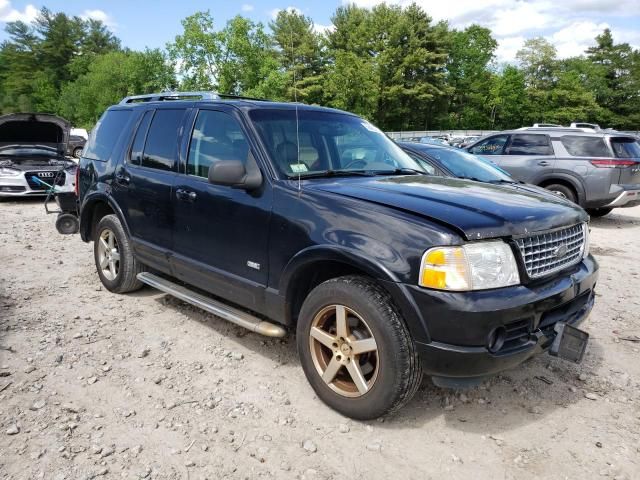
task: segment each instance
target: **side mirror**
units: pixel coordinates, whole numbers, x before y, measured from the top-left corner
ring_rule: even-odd
[[[258,188],[262,183],[262,176],[257,166],[250,168],[248,172],[243,163],[239,160],[222,160],[212,164],[208,173],[208,181],[213,184],[227,186],[247,190],[253,190]]]

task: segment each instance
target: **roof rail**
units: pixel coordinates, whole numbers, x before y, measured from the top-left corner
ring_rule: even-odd
[[[217,93],[205,91],[181,92],[176,92],[168,91],[170,92],[165,92],[128,96],[123,99],[120,103],[121,105],[126,104],[142,102],[179,100],[182,99],[194,98],[202,100],[213,100],[220,99],[220,97]]]
[[[128,96],[121,100],[119,104],[122,105],[134,103],[162,101],[183,100],[193,99],[196,100],[210,100],[233,99],[264,101],[265,99],[256,98],[244,96],[228,94],[221,94],[216,92],[206,91],[193,91],[181,92],[170,91],[165,92]]]
[[[532,131],[539,132],[543,131],[560,132],[585,132],[585,129],[581,128],[559,127],[524,127],[517,130]]]

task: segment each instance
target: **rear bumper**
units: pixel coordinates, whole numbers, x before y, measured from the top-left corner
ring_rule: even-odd
[[[439,377],[460,379],[486,376],[514,367],[531,357],[547,350],[555,337],[554,326],[557,322],[564,322],[576,326],[587,318],[594,304],[594,289],[598,274],[598,265],[590,256],[564,275],[534,286],[521,286],[490,291],[447,294],[436,292],[436,299],[417,298],[415,289],[414,296],[429,324],[432,341],[428,343],[415,342],[426,374]],[[491,347],[491,338],[496,329],[503,329],[506,340],[500,348]],[[423,291],[422,295],[432,297],[433,292]]]
[[[640,205],[640,185],[615,185],[618,187],[622,188],[622,190],[614,200],[604,206],[603,208],[631,207],[635,206]]]

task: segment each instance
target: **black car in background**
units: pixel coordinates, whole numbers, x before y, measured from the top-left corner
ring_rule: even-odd
[[[74,135],[70,135],[69,140],[67,146],[67,155],[76,158],[80,158],[86,141],[85,137]]]

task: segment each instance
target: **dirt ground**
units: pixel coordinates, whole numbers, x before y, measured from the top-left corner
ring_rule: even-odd
[[[640,207],[618,211],[592,222],[592,250],[602,266],[595,309],[583,326],[592,336],[584,363],[576,365],[544,355],[491,379],[476,389],[460,392],[435,388],[427,378],[413,401],[397,414],[372,422],[356,422],[336,414],[316,399],[300,368],[292,335],[279,341],[254,335],[148,288],[131,295],[115,295],[102,288],[93,263],[92,247],[76,235],[63,237],[55,232],[53,216],[46,216],[39,200],[0,202],[0,479],[113,479],[117,478],[184,479],[252,478],[455,479],[483,478],[530,479],[640,478],[640,294]]]

